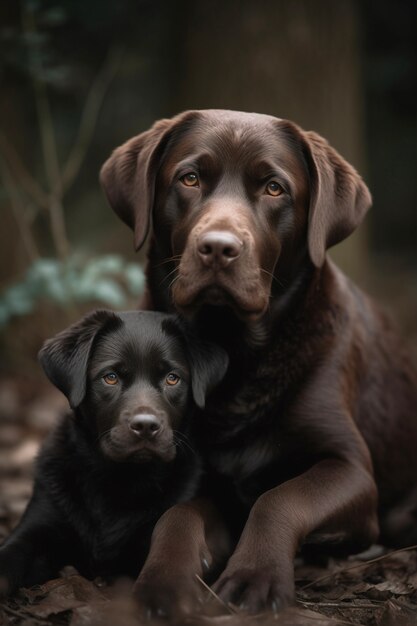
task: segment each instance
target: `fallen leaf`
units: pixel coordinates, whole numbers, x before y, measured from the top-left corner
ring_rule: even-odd
[[[109,602],[106,598],[93,583],[78,575],[73,575],[66,578],[55,579],[43,585],[30,589],[24,590],[25,597],[31,602],[29,612],[33,615],[40,617],[49,617],[50,615],[57,614],[94,602]]]

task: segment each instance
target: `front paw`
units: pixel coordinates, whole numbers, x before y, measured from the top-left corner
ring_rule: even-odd
[[[142,571],[134,586],[133,591],[135,597],[139,604],[140,611],[143,617],[150,619],[157,617],[176,618],[187,615],[198,610],[201,603],[201,588],[195,573],[182,573],[170,576],[160,571]]]
[[[252,614],[268,610],[276,612],[294,602],[295,595],[293,573],[289,570],[286,575],[277,565],[242,565],[230,563],[212,588],[225,603],[230,603]]]

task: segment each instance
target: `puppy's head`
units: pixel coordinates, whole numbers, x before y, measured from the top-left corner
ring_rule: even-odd
[[[231,306],[242,319],[258,319],[271,303],[271,294],[284,295],[298,275],[300,265],[322,266],[327,249],[346,238],[360,223],[371,203],[369,191],[356,171],[323,139],[314,133],[304,131],[293,123],[272,116],[219,110],[186,112],[172,119],[159,122],[150,130],[134,138],[116,150],[102,168],[101,179],[111,205],[121,218],[134,229],[136,248],[141,246],[153,223],[153,237],[162,256],[177,267],[165,266],[176,277],[172,284],[172,301],[179,310],[192,313],[203,305]]]
[[[187,423],[187,414],[191,411],[193,403],[202,409],[207,395],[224,376],[228,363],[227,355],[222,349],[191,336],[180,321],[174,316],[151,312],[136,312],[114,313],[102,309],[89,315],[45,343],[39,355],[40,361],[48,377],[67,397],[77,419],[86,419],[95,440],[105,456],[116,461],[142,462],[157,459],[168,462],[176,456],[176,446]]]

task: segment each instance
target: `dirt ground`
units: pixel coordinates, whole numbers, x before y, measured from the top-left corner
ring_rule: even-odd
[[[232,606],[225,606],[198,581],[204,600],[200,612],[175,622],[185,626],[264,626],[268,625],[289,626],[333,626],[341,625],[384,626],[406,626],[417,625],[417,546],[393,553],[382,546],[373,546],[367,553],[344,560],[333,559],[323,566],[312,566],[297,560],[296,571],[297,606],[275,615],[271,613],[250,617]],[[19,519],[31,494],[33,461],[40,443],[55,421],[58,413],[66,407],[65,399],[46,386],[35,386],[26,381],[11,379],[0,383],[0,543],[6,537]],[[20,590],[16,596],[0,603],[0,626],[66,626],[139,626],[143,624],[167,624],[163,618],[144,620],[129,596],[125,580],[107,586],[102,580],[89,581],[80,576],[72,568],[66,568],[59,578],[34,588]]]

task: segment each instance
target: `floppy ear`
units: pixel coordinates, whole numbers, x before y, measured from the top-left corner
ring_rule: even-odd
[[[310,257],[316,267],[323,265],[326,250],[349,236],[357,227],[363,219],[372,202],[369,190],[355,169],[346,161],[320,136],[313,132],[301,132],[304,144],[304,150],[310,174],[310,203],[308,233],[308,246]]]
[[[86,388],[87,370],[89,358],[94,339],[101,330],[121,324],[120,318],[113,312],[106,310],[98,310],[89,314],[54,337],[46,341],[39,353],[38,358],[49,380],[68,398],[70,405],[73,409],[79,406],[85,396]]]
[[[152,128],[131,139],[116,149],[102,167],[100,174],[100,181],[103,187],[110,205],[117,214],[134,232],[135,250],[140,249],[147,237],[150,227],[155,191],[155,181],[159,163],[166,145],[174,133],[190,124],[197,115],[196,111],[188,111],[170,119],[163,119],[155,123]]]
[[[225,350],[219,346],[209,342],[202,341],[193,337],[188,339],[187,344],[188,353],[191,372],[191,384],[194,401],[199,408],[204,409],[206,398],[211,391],[221,382],[225,375],[229,364],[229,359]]]

